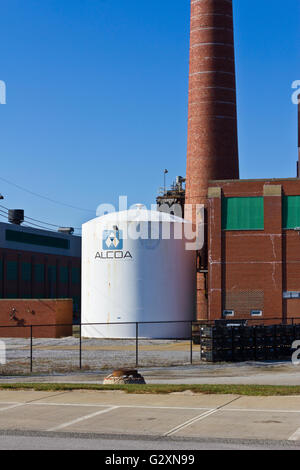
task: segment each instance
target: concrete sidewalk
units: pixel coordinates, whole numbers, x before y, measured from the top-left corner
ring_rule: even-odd
[[[139,372],[144,376],[147,384],[227,384],[280,385],[300,385],[300,366],[295,366],[290,362],[268,362],[262,363],[214,364],[191,365],[172,367],[139,368]],[[61,374],[37,374],[21,376],[1,376],[0,383],[36,382],[41,383],[87,383],[102,384],[105,376],[112,372],[111,368],[110,370],[86,371]]]
[[[221,439],[268,441],[288,441],[300,444],[300,397],[243,397],[236,395],[199,395],[188,392],[165,395],[129,395],[122,392],[106,392],[84,391],[62,392],[4,391],[0,391],[0,431],[62,433],[86,435],[95,434],[101,436],[128,436],[149,437],[165,439],[171,438],[198,439]]]

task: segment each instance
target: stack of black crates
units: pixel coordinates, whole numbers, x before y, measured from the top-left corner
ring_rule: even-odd
[[[255,361],[278,360],[284,360],[291,359],[293,352],[292,345],[294,341],[300,339],[300,325],[293,325],[249,326],[239,325],[235,326],[219,325],[213,326],[201,326],[194,334],[194,343],[200,344],[201,350],[201,360],[209,362],[234,362]]]

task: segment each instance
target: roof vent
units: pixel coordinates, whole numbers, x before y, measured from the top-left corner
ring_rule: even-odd
[[[74,233],[74,228],[72,227],[60,227],[58,230],[58,232],[66,234],[71,235]]]
[[[8,220],[11,224],[20,225],[24,222],[24,210],[9,209],[8,212]]]

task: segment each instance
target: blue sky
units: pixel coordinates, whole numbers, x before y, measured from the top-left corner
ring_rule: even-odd
[[[163,169],[169,169],[168,184],[178,175],[185,175],[186,160],[189,29],[189,0],[1,0],[0,31],[1,70],[0,77],[7,84],[7,105],[0,105],[1,138],[0,142],[1,164],[0,177],[52,199],[91,211],[82,211],[59,205],[25,192],[0,180],[0,192],[5,195],[4,205],[11,208],[24,208],[28,216],[56,224],[80,227],[81,223],[93,217],[99,203],[116,203],[119,195],[128,195],[129,203],[143,202],[149,205],[154,202],[158,189],[163,183]],[[240,164],[242,178],[295,177],[297,154],[297,108],[291,102],[291,83],[300,78],[299,63],[300,37],[299,32],[300,0],[234,0],[238,101]]]

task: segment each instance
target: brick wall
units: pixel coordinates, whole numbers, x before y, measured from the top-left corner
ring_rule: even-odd
[[[74,318],[79,320],[80,316],[81,292],[81,259],[73,257],[66,256],[44,255],[40,253],[24,251],[19,251],[0,248],[0,298],[36,298],[40,299],[45,298],[73,298]]]
[[[300,299],[284,299],[284,291],[300,291],[300,237],[297,231],[283,229],[282,218],[282,199],[284,195],[289,196],[300,195],[300,180],[295,179],[287,180],[259,180],[219,181],[211,182],[208,195],[208,256],[209,264],[208,287],[208,311],[209,319],[220,319],[224,309],[234,310],[236,317],[251,318],[250,310],[262,310],[264,319],[277,318],[284,320],[293,317],[300,317]],[[222,204],[222,197],[258,197],[264,197],[264,230],[221,230]]]
[[[0,337],[17,337],[28,338],[31,334],[30,326],[33,325],[32,331],[33,337],[40,338],[57,338],[61,337],[72,336],[72,330],[73,310],[72,299],[40,299],[42,300],[32,299],[29,300],[25,299],[0,299]],[[47,325],[45,326],[33,326],[35,325]]]

